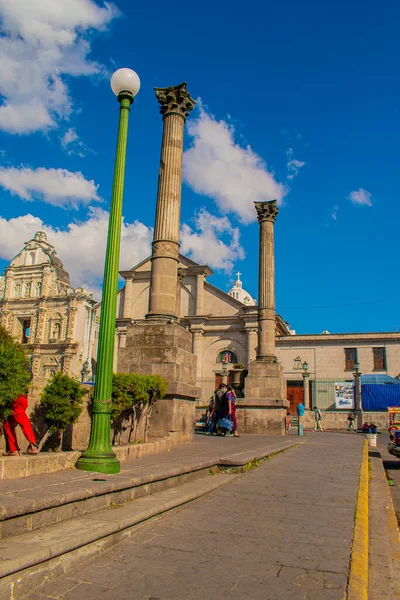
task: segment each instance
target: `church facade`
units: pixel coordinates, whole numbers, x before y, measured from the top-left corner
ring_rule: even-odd
[[[92,362],[93,352],[96,342],[95,302],[92,295],[83,288],[70,287],[70,278],[54,248],[48,241],[45,232],[37,232],[33,238],[24,244],[23,248],[13,259],[0,280],[0,322],[13,337],[25,346],[30,357],[34,384],[31,394],[33,400],[53,373],[60,371],[80,379],[88,380],[92,379]]]
[[[214,272],[206,265],[200,265],[180,254],[178,270],[178,287],[176,311],[180,322],[192,335],[192,352],[197,358],[197,371],[196,384],[200,391],[199,403],[204,405],[222,379],[230,381],[241,370],[243,374],[249,363],[255,359],[257,343],[257,303],[243,288],[239,272],[237,280],[228,294],[208,282],[207,278]],[[117,319],[118,341],[116,347],[115,365],[118,370],[118,354],[120,349],[125,347],[127,325],[133,321],[138,322],[144,321],[149,305],[151,262],[148,258],[128,271],[121,271],[120,275],[125,279],[125,285],[118,294]],[[291,335],[288,326],[278,314],[276,320],[276,333],[277,337]]]

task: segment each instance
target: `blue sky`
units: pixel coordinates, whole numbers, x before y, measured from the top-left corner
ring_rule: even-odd
[[[281,208],[276,224],[276,308],[297,332],[393,331],[400,327],[397,252],[399,214],[398,183],[400,8],[394,1],[323,4],[315,1],[274,3],[255,1],[245,3],[207,2],[169,7],[159,1],[136,3],[120,0],[113,5],[91,0],[69,0],[68,4],[49,0],[0,0],[1,27],[0,52],[0,267],[1,271],[37,228],[44,228],[76,285],[84,285],[96,291],[100,290],[119,106],[109,86],[110,73],[124,65],[138,71],[142,86],[131,112],[127,162],[121,268],[129,268],[148,254],[154,218],[162,124],[153,88],[188,82],[188,91],[199,102],[187,121],[182,202],[182,249],[195,260],[213,267],[212,283],[227,292],[239,268],[245,288],[257,298],[258,227],[251,202],[279,197]]]

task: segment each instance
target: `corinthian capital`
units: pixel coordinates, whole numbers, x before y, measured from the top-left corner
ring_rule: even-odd
[[[260,224],[261,223],[266,221],[270,221],[274,222],[278,214],[279,210],[277,206],[277,200],[270,200],[272,201],[260,202],[254,202],[257,214],[257,218]]]
[[[156,96],[160,104],[160,112],[164,117],[168,114],[173,113],[181,115],[185,119],[190,112],[194,107],[196,103],[190,96],[186,88],[186,81],[176,86],[171,86],[167,88],[155,88]]]

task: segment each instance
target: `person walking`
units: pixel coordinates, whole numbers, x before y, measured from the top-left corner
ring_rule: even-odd
[[[20,395],[12,404],[12,413],[4,423],[3,426],[4,433],[6,437],[8,447],[8,451],[4,455],[13,456],[17,456],[20,454],[20,450],[17,439],[16,430],[17,425],[21,426],[22,432],[29,443],[27,451],[28,454],[38,454],[36,438],[32,428],[31,423],[26,413],[26,410],[28,406],[28,399],[26,395]]]
[[[227,409],[226,416],[230,416],[232,420],[233,424],[233,437],[239,437],[237,430],[236,407],[236,395],[234,390],[232,386],[228,386],[226,394],[226,400],[228,404]]]
[[[226,398],[225,398],[227,386],[222,382],[214,393],[214,401],[212,410],[211,421],[210,425],[207,432],[208,435],[212,435],[213,433],[217,433],[217,427],[218,423],[223,417],[225,412],[226,406]]]
[[[352,430],[355,431],[355,415],[353,411],[350,411],[347,418],[348,422],[349,422],[348,427],[348,431]]]
[[[314,431],[317,431],[318,429],[321,431],[323,431],[322,424],[322,414],[320,410],[315,406],[314,407],[314,414],[315,418]]]

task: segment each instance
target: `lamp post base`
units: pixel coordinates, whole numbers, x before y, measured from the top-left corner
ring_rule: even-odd
[[[97,472],[105,474],[116,474],[120,472],[120,463],[117,457],[113,452],[101,454],[99,453],[93,453],[85,452],[78,460],[76,464],[76,468],[81,470]]]

